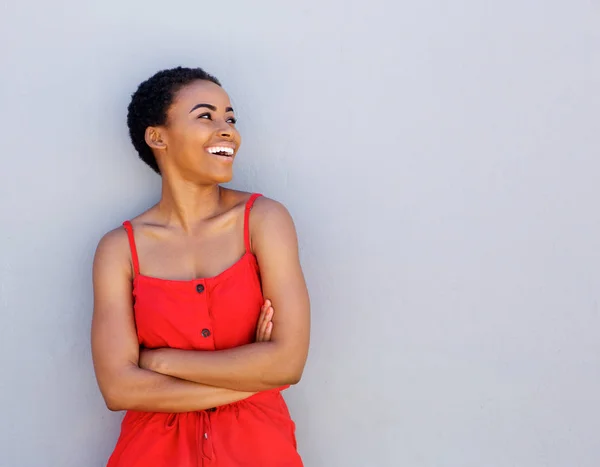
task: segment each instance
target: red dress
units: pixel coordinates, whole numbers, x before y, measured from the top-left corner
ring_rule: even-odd
[[[106,467],[302,467],[302,461],[296,449],[295,427],[279,389],[261,392],[242,401],[208,410],[183,413],[163,413],[128,411],[123,420],[119,439]],[[264,301],[262,293],[257,260],[250,250],[249,233],[249,212],[259,194],[253,194],[246,204],[244,219],[245,253],[239,261],[215,277],[192,280],[165,280],[141,275],[132,227],[129,221],[124,223],[130,242],[134,272],[133,288],[135,321],[140,345],[147,348],[165,347],[206,351],[232,348],[253,342],[260,309]]]

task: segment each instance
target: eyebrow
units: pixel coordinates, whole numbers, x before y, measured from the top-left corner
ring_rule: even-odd
[[[194,106],[190,111],[190,113],[198,109],[199,108],[207,108],[213,111],[217,111],[217,109],[214,105],[203,103]],[[225,112],[233,112],[233,108],[228,106],[225,110]]]

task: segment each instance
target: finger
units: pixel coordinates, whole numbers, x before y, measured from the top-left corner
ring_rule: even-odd
[[[261,334],[261,330],[264,319],[266,312],[262,307],[261,310],[257,323],[256,330],[256,340],[259,340]]]
[[[265,332],[264,341],[270,341],[271,339],[272,332],[273,328],[273,323],[271,320],[268,324]]]
[[[261,309],[258,322],[257,323],[257,329],[259,328],[263,321],[268,310],[270,306],[270,301],[266,300],[262,306],[261,305]]]
[[[268,325],[272,318],[273,311],[271,307],[269,307],[265,313],[263,321],[259,329],[259,333],[262,340],[264,340],[265,336],[266,329]]]
[[[270,339],[267,336],[267,329],[269,325],[271,322],[273,315],[273,309],[274,308],[270,307],[265,314],[265,318],[259,330],[259,337],[261,342],[263,342]]]
[[[261,309],[257,323],[257,337],[260,330],[265,318],[267,312],[270,306],[270,301],[266,299],[264,303],[261,307]]]

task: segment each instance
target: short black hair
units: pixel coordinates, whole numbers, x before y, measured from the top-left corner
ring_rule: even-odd
[[[152,149],[148,146],[145,140],[146,129],[150,126],[157,126],[166,124],[168,110],[172,103],[175,95],[181,88],[195,81],[202,80],[209,81],[221,86],[220,81],[200,68],[193,68],[177,67],[160,71],[139,85],[136,91],[132,94],[131,101],[128,107],[127,122],[132,143],[139,155],[140,159],[153,169],[156,173],[161,174]]]

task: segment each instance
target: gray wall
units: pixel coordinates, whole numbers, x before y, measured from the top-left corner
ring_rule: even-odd
[[[159,69],[180,64],[201,65],[221,78],[234,100],[245,140],[233,186],[262,192],[286,203],[296,219],[314,310],[311,354],[303,382],[285,395],[297,422],[299,445],[308,467],[432,466],[481,467],[600,466],[600,220],[599,199],[600,13],[597,1],[354,1],[156,2],[150,1],[54,2],[6,1],[0,14],[2,167],[0,174],[0,358],[0,467],[101,467],[115,444],[121,415],[106,411],[95,383],[89,349],[92,255],[100,235],[157,200],[159,180],[138,161],[129,143],[124,118],[129,95],[140,81]]]

